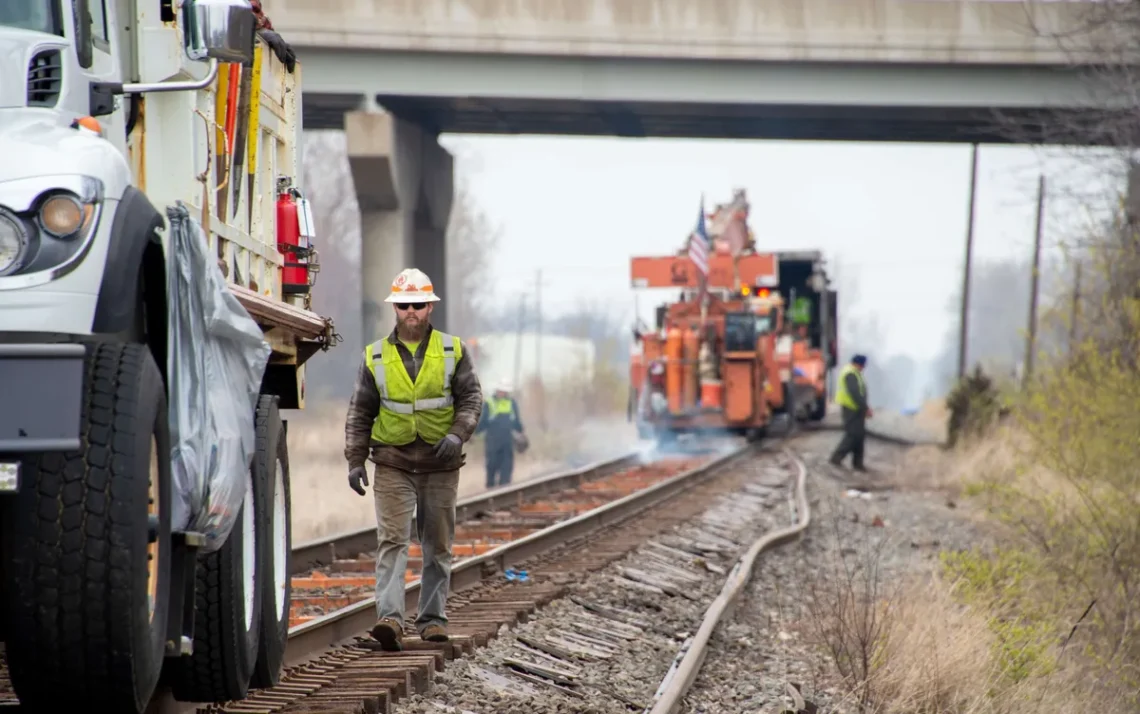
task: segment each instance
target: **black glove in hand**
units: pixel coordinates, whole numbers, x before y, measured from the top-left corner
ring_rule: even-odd
[[[260,30],[260,34],[266,41],[281,62],[285,65],[288,72],[293,73],[295,69],[296,61],[296,56],[294,51],[284,40],[279,34],[271,30]]]
[[[444,461],[451,461],[459,454],[462,444],[461,440],[456,434],[448,434],[435,445],[434,452],[437,457]]]
[[[348,482],[351,488],[361,496],[367,495],[363,486],[370,485],[364,467],[355,467],[349,473],[348,478]]]

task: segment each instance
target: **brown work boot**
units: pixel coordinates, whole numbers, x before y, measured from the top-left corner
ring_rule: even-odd
[[[449,637],[445,626],[440,624],[430,624],[421,631],[421,638],[426,641],[435,642],[447,642]]]
[[[392,618],[380,618],[376,623],[371,630],[372,637],[379,642],[385,651],[402,651],[402,624]]]

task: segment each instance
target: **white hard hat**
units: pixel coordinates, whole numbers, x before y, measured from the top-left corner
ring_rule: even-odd
[[[513,384],[509,381],[504,379],[498,381],[496,387],[496,391],[500,392],[511,393],[513,389]]]
[[[431,280],[424,272],[414,268],[408,268],[400,272],[393,281],[391,287],[391,293],[384,301],[388,303],[410,303],[435,302],[441,299],[435,294]]]

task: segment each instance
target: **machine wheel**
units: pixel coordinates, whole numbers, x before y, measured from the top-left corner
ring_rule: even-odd
[[[291,590],[291,513],[287,441],[285,428],[278,409],[277,396],[262,395],[259,400],[256,416],[256,451],[252,466],[256,501],[268,514],[258,525],[264,524],[266,531],[258,533],[258,544],[261,551],[258,567],[261,597],[261,618],[258,655],[250,687],[264,688],[276,685],[279,681],[288,636]]]
[[[103,711],[144,712],[158,682],[163,662],[170,581],[171,471],[167,405],[162,377],[146,345],[101,342],[88,347],[84,384],[85,395],[80,424],[81,448],[79,452],[38,455],[23,460],[23,488],[4,507],[7,655],[12,682],[23,706],[33,710],[97,709]]]
[[[245,698],[258,655],[262,597],[259,591],[259,569],[258,534],[270,531],[266,521],[268,509],[259,509],[251,472],[244,480],[245,492],[243,504],[227,538],[219,550],[198,557],[196,573],[193,653],[178,660],[171,681],[172,694],[177,701],[221,702]]]

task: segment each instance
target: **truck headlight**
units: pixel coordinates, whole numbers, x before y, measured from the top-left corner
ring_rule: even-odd
[[[75,196],[64,194],[55,194],[44,200],[40,207],[39,214],[39,224],[50,234],[58,238],[74,238],[92,214],[94,209],[91,204],[82,205]]]
[[[18,267],[21,259],[26,252],[28,236],[22,223],[6,211],[0,210],[0,276],[4,275]]]
[[[55,280],[71,272],[83,259],[90,249],[103,205],[103,184],[98,180],[86,175],[47,176],[0,182],[0,290],[26,288]]]

